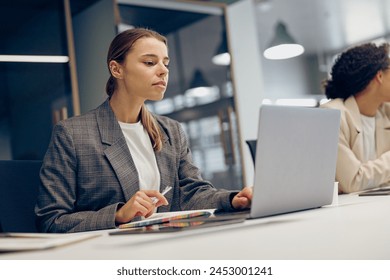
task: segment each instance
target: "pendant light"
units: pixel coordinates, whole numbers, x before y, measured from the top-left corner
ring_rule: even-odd
[[[212,59],[212,62],[217,65],[226,66],[230,65],[230,55],[228,51],[227,44],[227,40],[226,31],[224,31],[223,33],[222,31],[222,36],[221,41],[217,49],[216,50],[215,54]]]
[[[296,42],[288,32],[286,25],[283,22],[279,21],[276,26],[275,33],[273,38],[268,48],[264,52],[264,58],[275,60],[292,58],[301,55],[304,51],[304,47]]]
[[[208,95],[211,88],[212,88],[209,83],[204,77],[203,73],[198,69],[196,69],[191,80],[189,88],[186,91],[186,95],[190,97],[196,97],[200,98]]]

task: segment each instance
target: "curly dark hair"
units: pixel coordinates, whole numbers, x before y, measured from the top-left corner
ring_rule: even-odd
[[[366,88],[370,81],[374,78],[378,71],[388,69],[390,64],[389,57],[389,44],[385,43],[379,46],[372,43],[367,43],[349,49],[340,54],[335,61],[331,71],[331,78],[323,81],[323,85],[327,98],[331,99],[338,98],[343,98],[344,100],[353,95],[355,95]]]

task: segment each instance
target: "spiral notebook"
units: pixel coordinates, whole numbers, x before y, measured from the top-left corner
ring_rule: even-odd
[[[206,209],[202,210],[180,211],[173,212],[169,212],[153,213],[150,217],[142,219],[141,220],[123,224],[119,225],[120,229],[132,228],[148,226],[153,225],[166,223],[171,222],[177,220],[186,220],[199,217],[209,217],[214,211],[214,209]]]

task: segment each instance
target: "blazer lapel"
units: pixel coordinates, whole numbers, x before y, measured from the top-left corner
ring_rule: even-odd
[[[121,129],[113,112],[109,104],[109,99],[99,107],[96,116],[98,125],[103,145],[105,146],[104,153],[114,170],[122,188],[124,196],[126,201],[130,199],[139,189],[139,180],[137,171]]]
[[[175,167],[172,163],[173,159],[171,158],[176,154],[173,150],[172,144],[170,140],[169,133],[168,131],[162,122],[159,122],[160,128],[163,133],[163,146],[161,151],[155,153],[157,163],[160,173],[160,193],[168,186],[172,186],[173,190],[167,193],[165,196],[169,203],[169,206],[163,206],[159,207],[158,211],[161,212],[165,211],[169,211],[173,198],[175,189],[174,186],[175,180],[176,178],[174,169]]]
[[[352,118],[352,121],[358,133],[359,133],[362,131],[362,127],[360,113],[358,106],[354,97],[351,97],[346,100],[345,101],[345,106],[350,113]]]
[[[363,147],[363,145],[362,126],[359,108],[354,97],[353,96],[346,99],[344,104],[347,109],[348,113],[350,111],[351,121],[356,131],[351,131],[351,134],[352,144],[351,148],[358,158],[362,159],[364,154]]]

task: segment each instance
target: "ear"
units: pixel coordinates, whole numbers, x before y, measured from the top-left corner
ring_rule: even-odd
[[[382,84],[383,80],[383,70],[379,70],[376,75],[375,78],[378,82],[378,83]]]
[[[122,79],[122,69],[121,65],[117,62],[113,60],[109,62],[109,68],[112,76],[118,79]]]

